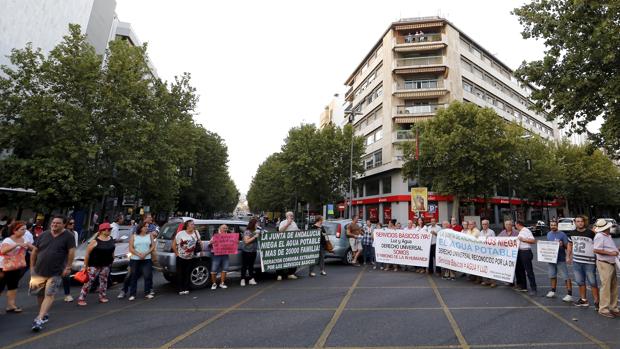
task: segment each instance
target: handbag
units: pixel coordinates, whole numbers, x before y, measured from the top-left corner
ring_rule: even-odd
[[[20,251],[14,254],[5,254],[3,257],[3,265],[2,267],[3,271],[12,271],[22,269],[26,267],[26,263],[24,250],[18,247]]]
[[[331,253],[334,249],[333,245],[330,240],[326,238],[325,246],[325,250]]]
[[[200,236],[200,235],[195,233],[196,237],[197,237],[197,241],[195,245],[194,252],[195,255],[198,255],[201,251],[202,253],[203,248],[202,243]]]
[[[89,278],[88,274],[86,270],[87,269],[83,269],[78,272],[74,274],[73,278],[78,282],[83,284],[87,282]]]

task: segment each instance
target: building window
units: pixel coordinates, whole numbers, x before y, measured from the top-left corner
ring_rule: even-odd
[[[382,164],[382,154],[381,149],[373,154],[374,162],[375,167],[383,165]]]
[[[379,179],[374,179],[366,182],[365,188],[366,190],[365,196],[379,195]]]
[[[463,82],[463,89],[466,91],[471,93],[472,91],[472,85],[464,81]]]
[[[382,180],[382,192],[383,194],[387,194],[391,193],[391,178],[389,175],[388,177],[384,177]]]

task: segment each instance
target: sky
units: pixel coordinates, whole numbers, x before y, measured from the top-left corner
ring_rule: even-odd
[[[130,22],[139,39],[148,43],[149,56],[162,79],[170,81],[176,76],[189,71],[200,99],[194,120],[224,138],[229,151],[229,171],[241,193],[245,194],[258,167],[269,155],[280,150],[289,129],[302,123],[318,123],[320,114],[336,93],[344,94],[346,80],[391,23],[401,18],[428,16],[443,16],[514,70],[524,60],[540,59],[544,54],[544,45],[534,40],[524,40],[520,34],[522,27],[510,11],[525,1],[457,1],[368,1],[364,0],[262,1],[117,0],[116,12],[121,21]]]

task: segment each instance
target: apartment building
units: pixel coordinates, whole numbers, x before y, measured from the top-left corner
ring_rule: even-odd
[[[399,144],[413,139],[414,135],[411,129],[415,124],[432,118],[436,112],[453,101],[467,101],[483,107],[491,107],[502,117],[508,121],[517,123],[531,133],[547,138],[560,138],[556,123],[546,121],[545,117],[530,110],[531,103],[529,99],[533,87],[523,84],[514,77],[512,70],[447,20],[439,17],[401,19],[391,24],[345,82],[348,89],[344,98],[356,114],[353,123],[356,134],[365,137],[366,153],[363,158],[365,172],[357,181],[353,195],[354,214],[376,221],[385,222],[393,218],[402,222],[413,216],[410,207],[410,189],[414,184],[411,180],[403,177],[401,171],[403,159]],[[494,213],[478,211],[486,209],[465,205],[461,215],[484,215],[494,217],[497,222],[510,211],[507,192],[492,199]],[[442,220],[448,218],[451,212],[451,197],[430,194],[428,218],[432,216]],[[523,218],[534,219],[543,213],[542,208],[520,213]],[[557,215],[556,207],[559,203],[545,203],[547,215]],[[518,205],[521,201],[513,199],[510,204]]]
[[[319,128],[322,129],[328,125],[332,125],[342,127],[347,124],[347,119],[344,112],[345,101],[343,95],[338,93],[333,95],[332,99],[329,104],[327,104],[322,112],[319,117]]]

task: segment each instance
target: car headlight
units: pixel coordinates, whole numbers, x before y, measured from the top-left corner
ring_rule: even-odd
[[[115,259],[121,259],[119,260],[129,259],[131,255],[131,253],[125,253],[127,254],[123,254],[115,256]]]

